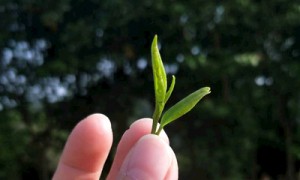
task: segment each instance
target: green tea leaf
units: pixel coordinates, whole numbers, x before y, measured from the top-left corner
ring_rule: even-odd
[[[173,121],[182,116],[191,110],[204,96],[210,93],[210,89],[209,87],[205,87],[203,88],[202,88],[189,95],[182,100],[177,103],[164,113],[164,114],[161,120],[161,127],[163,127]]]
[[[165,99],[165,104],[167,102],[169,98],[173,91],[175,84],[176,79],[174,75],[172,77],[172,81],[168,91],[167,91]]]
[[[151,47],[151,54],[153,74],[154,81],[155,101],[155,109],[153,115],[153,122],[152,126],[151,133],[159,135],[165,125],[166,125],[185,114],[191,110],[204,96],[210,93],[210,87],[205,87],[200,89],[191,94],[176,104],[172,107],[161,117],[164,107],[166,103],[170,97],[174,89],[176,79],[175,76],[172,76],[172,82],[167,92],[167,79],[165,70],[160,54],[157,44],[157,35],[155,35]],[[157,129],[158,124],[160,119],[161,119],[159,128]]]
[[[156,34],[152,42],[151,51],[152,65],[154,82],[155,100],[155,109],[153,115],[153,123],[152,131],[153,133],[156,129],[156,125],[158,122],[164,108],[165,103],[165,99],[167,88],[167,81],[165,69],[161,58],[157,44],[157,36]]]

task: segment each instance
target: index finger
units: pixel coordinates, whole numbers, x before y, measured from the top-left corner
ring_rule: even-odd
[[[101,114],[94,114],[89,116],[85,119],[78,123],[71,133],[68,139],[61,157],[56,171],[52,179],[99,179],[102,169],[107,157],[112,144],[112,134],[111,125],[109,119],[105,116]]]

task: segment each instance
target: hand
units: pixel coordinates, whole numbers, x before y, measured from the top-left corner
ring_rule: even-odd
[[[124,134],[119,142],[114,160],[111,169],[107,178],[109,180],[121,179],[144,180],[169,180],[178,179],[178,167],[175,155],[169,144],[168,136],[163,131],[159,136],[150,134],[152,120],[144,118],[134,122]],[[71,180],[75,179],[86,180],[98,180],[101,175],[102,170],[110,150],[112,143],[112,131],[110,122],[108,118],[101,114],[93,114],[78,123],[71,133],[67,141],[55,173],[53,177],[54,180]]]

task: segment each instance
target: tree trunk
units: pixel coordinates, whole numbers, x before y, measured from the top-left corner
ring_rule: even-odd
[[[280,122],[281,122],[284,133],[285,146],[286,158],[286,179],[289,180],[294,180],[295,178],[295,174],[294,159],[292,153],[293,137],[291,126],[291,122],[289,121],[288,114],[287,104],[288,100],[287,96],[281,95],[279,99],[279,114]]]
[[[287,180],[294,180],[295,178],[295,174],[294,159],[292,153],[292,144],[293,142],[292,137],[292,133],[290,127],[287,127],[285,130],[285,142],[286,154],[286,158],[287,170],[286,172]]]

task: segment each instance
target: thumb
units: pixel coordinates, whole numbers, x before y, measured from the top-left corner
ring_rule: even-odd
[[[119,172],[118,179],[140,179],[149,180],[164,179],[167,175],[172,163],[173,156],[173,152],[169,145],[165,142],[158,136],[149,134],[141,138],[134,146],[130,151],[124,161]]]

